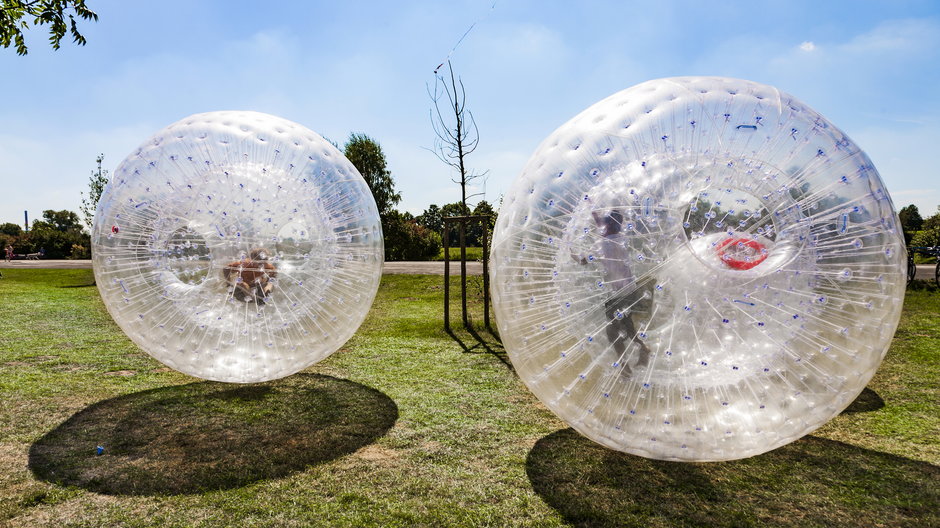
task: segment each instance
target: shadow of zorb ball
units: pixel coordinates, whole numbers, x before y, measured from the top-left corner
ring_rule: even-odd
[[[593,105],[554,132],[538,148],[507,195],[498,217],[493,243],[492,293],[501,336],[517,373],[539,399],[580,433],[610,448],[656,459],[695,461],[738,459],[769,451],[813,431],[850,404],[870,380],[886,352],[898,322],[904,294],[905,247],[893,205],[872,162],[847,136],[810,108],[772,87],[735,79],[690,77],[648,81]]]
[[[244,383],[265,381],[290,375],[330,355],[352,336],[367,314],[378,288],[383,262],[383,239],[378,211],[367,183],[343,154],[321,136],[296,123],[257,112],[225,111],[192,115],[158,132],[119,165],[102,195],[95,216],[92,238],[95,279],[108,311],[126,334],[151,356],[176,370],[210,380]]]

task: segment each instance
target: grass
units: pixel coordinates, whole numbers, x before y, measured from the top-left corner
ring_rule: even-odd
[[[466,247],[466,256],[468,261],[482,261],[483,255],[483,247]],[[449,250],[451,260],[460,260],[460,247],[450,247]],[[444,249],[441,248],[437,256],[432,259],[436,261],[444,261]]]
[[[385,276],[369,317],[345,348],[302,374],[269,383],[239,386],[199,381],[167,369],[138,350],[112,322],[96,293],[89,270],[9,270],[0,282],[0,526],[705,526],[935,526],[940,524],[940,449],[938,377],[940,346],[940,291],[923,282],[908,291],[900,329],[879,373],[850,408],[814,434],[770,453],[733,463],[688,464],[654,461],[610,451],[582,438],[542,407],[516,378],[497,339],[487,331],[444,333],[440,319],[442,292],[440,276]]]

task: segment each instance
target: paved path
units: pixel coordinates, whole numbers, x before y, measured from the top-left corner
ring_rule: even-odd
[[[16,260],[9,262],[0,260],[0,269],[6,268],[47,269],[91,269],[91,260]],[[434,262],[409,262],[386,262],[384,266],[384,274],[411,274],[444,275],[444,263],[440,261]],[[935,264],[924,265],[917,265],[916,279],[934,280]],[[468,275],[482,275],[482,263],[477,261],[467,262],[467,269]],[[459,262],[451,262],[450,270],[452,275],[459,275],[460,271]]]
[[[9,262],[0,260],[0,269],[91,269],[91,260],[16,260]],[[444,262],[385,262],[384,269],[384,274],[413,274],[444,275]],[[467,275],[482,275],[482,262],[467,262]],[[452,275],[460,275],[460,262],[451,262],[450,269]]]
[[[91,260],[56,260],[50,259],[48,260],[15,260],[8,262],[4,260],[0,260],[0,269],[13,269],[17,268],[30,269],[92,269]]]
[[[926,280],[935,280],[936,264],[931,264],[925,265],[921,264],[916,266],[917,270],[915,277],[915,279]]]

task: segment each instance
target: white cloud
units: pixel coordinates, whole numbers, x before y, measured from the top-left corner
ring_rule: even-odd
[[[804,41],[799,47],[802,51],[809,52],[813,51],[817,48],[816,47],[815,43],[811,41]]]
[[[870,31],[856,36],[842,46],[845,51],[856,53],[905,53],[934,52],[940,42],[940,24],[933,20],[920,19],[887,20]]]

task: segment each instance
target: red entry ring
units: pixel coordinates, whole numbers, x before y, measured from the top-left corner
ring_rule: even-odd
[[[716,249],[722,261],[731,268],[741,270],[748,270],[762,263],[767,257],[767,252],[764,245],[752,239],[744,238],[729,238],[718,244]],[[745,248],[753,249],[752,255],[742,255],[746,250]]]

